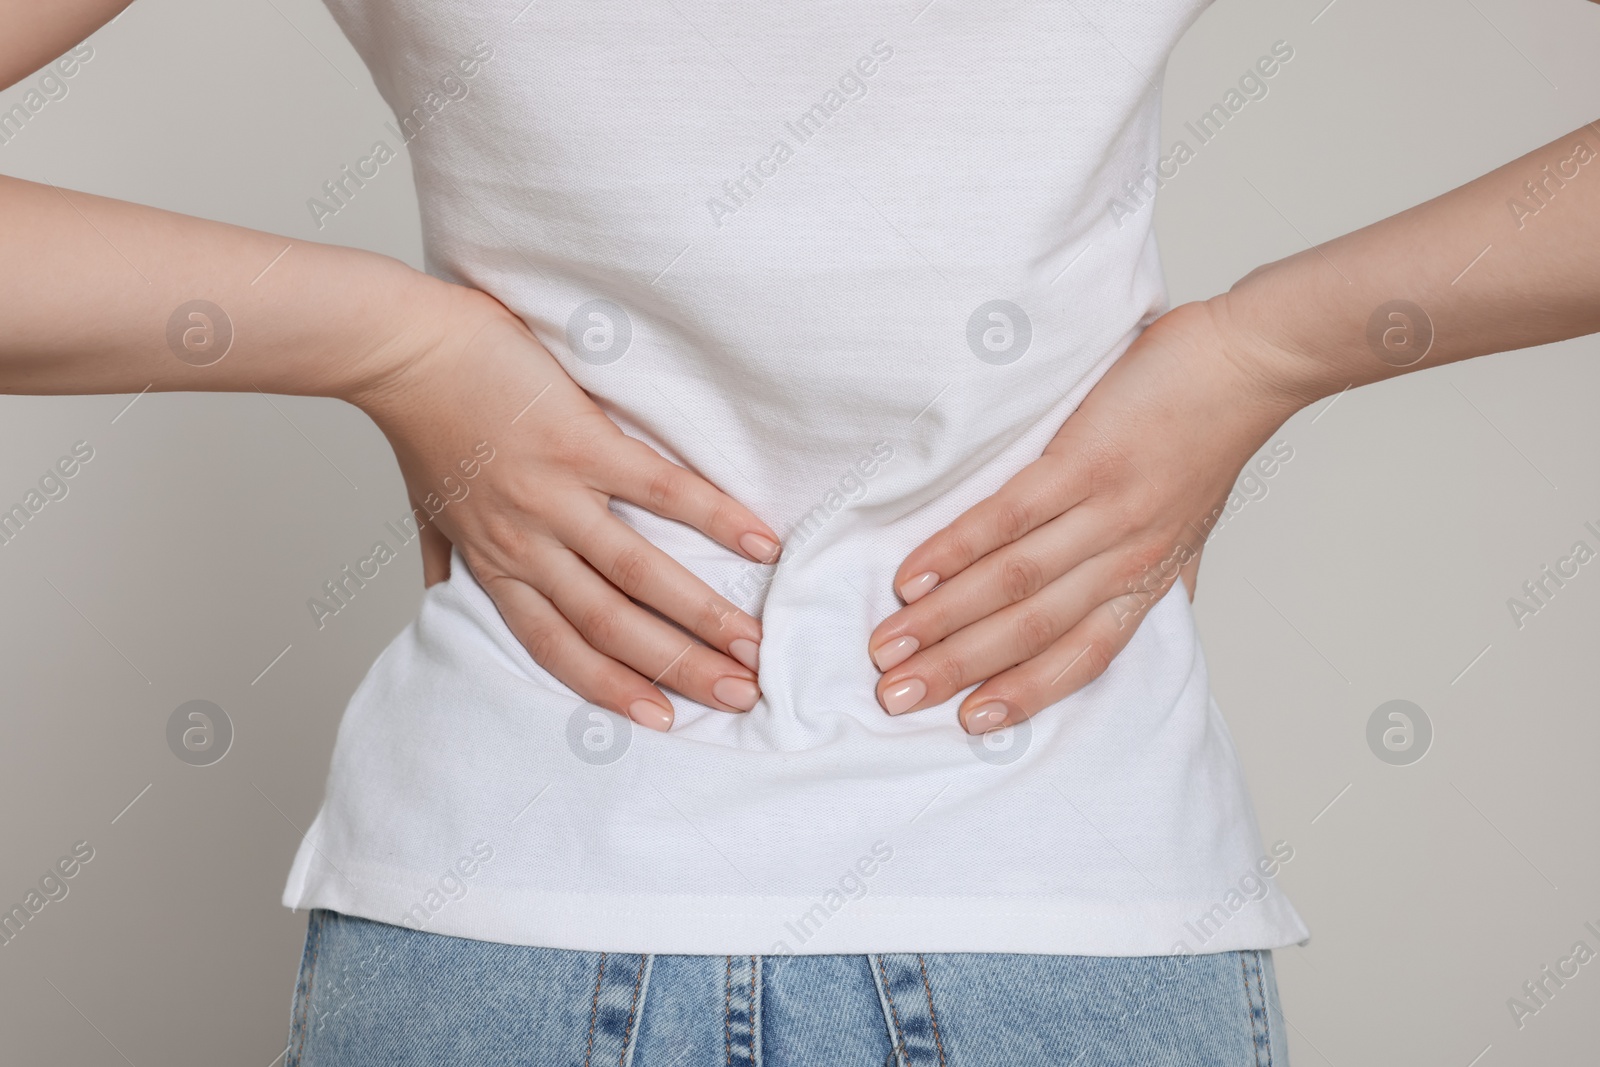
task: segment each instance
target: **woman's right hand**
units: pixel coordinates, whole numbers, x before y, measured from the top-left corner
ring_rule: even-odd
[[[726,547],[760,563],[774,562],[780,550],[775,533],[740,503],[618,428],[571,378],[517,316],[482,291],[451,285],[444,316],[432,315],[377,361],[381,369],[348,398],[373,418],[396,452],[418,519],[433,515],[422,536],[428,583],[447,577],[452,543],[535,662],[587,700],[651,729],[669,730],[674,710],[659,685],[726,712],[748,711],[759,697],[755,672],[761,625],[615,516],[607,505],[613,496],[694,527]],[[642,603],[677,623],[700,641],[653,615]]]

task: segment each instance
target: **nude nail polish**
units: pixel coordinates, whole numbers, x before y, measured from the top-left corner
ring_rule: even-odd
[[[636,723],[649,729],[664,732],[669,730],[673,721],[673,714],[656,703],[646,699],[639,699],[630,704],[628,710],[630,719]]]
[[[903,602],[909,604],[918,600],[938,584],[940,578],[933,572],[925,572],[907,580],[898,591]]]
[[[712,696],[723,704],[745,711],[751,710],[759,699],[760,694],[759,687],[749,680],[732,677],[722,677],[712,685]]]
[[[991,701],[976,708],[966,716],[964,727],[971,734],[982,734],[1004,726],[1010,715],[1010,709],[1003,702]]]
[[[883,704],[889,715],[901,714],[909,710],[921,701],[926,696],[926,686],[919,678],[909,678],[885,690],[883,697]]]
[[[777,559],[780,553],[780,546],[775,542],[764,536],[752,532],[741,535],[739,543],[743,551],[755,559],[763,563],[772,563]]]
[[[872,653],[872,658],[880,671],[886,671],[903,662],[920,647],[919,641],[914,637],[907,635],[885,643]]]
[[[730,642],[728,652],[743,665],[753,671],[758,669],[759,655],[759,646],[755,641],[744,638],[738,638]]]

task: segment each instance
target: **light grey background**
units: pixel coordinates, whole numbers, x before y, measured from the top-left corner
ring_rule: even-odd
[[[1279,879],[1313,929],[1312,943],[1277,954],[1295,1063],[1499,1066],[1593,1061],[1600,1032],[1600,962],[1590,963],[1519,1030],[1506,1002],[1581,939],[1600,951],[1600,865],[1596,858],[1600,562],[1590,564],[1519,630],[1506,601],[1600,522],[1599,343],[1592,338],[1415,374],[1300,413],[1279,434],[1295,455],[1208,548],[1197,607],[1216,689],[1248,769],[1265,837],[1295,847]],[[282,1052],[305,920],[277,903],[294,848],[317,808],[339,712],[369,664],[414,613],[422,585],[414,546],[319,633],[304,602],[407,508],[387,442],[355,409],[330,400],[244,395],[0,398],[0,502],[8,506],[80,438],[95,457],[0,556],[4,644],[0,656],[0,903],[10,906],[78,839],[96,856],[0,956],[0,1059],[29,1064],[269,1065]],[[1600,8],[1580,0],[1289,0],[1218,0],[1177,48],[1166,84],[1165,148],[1281,38],[1296,56],[1162,192],[1157,218],[1174,303],[1219,292],[1250,268],[1428,199],[1600,115]],[[0,155],[3,172],[282,233],[376,249],[421,265],[414,196],[405,163],[389,166],[319,233],[304,203],[342,165],[365,153],[390,117],[359,60],[314,0],[144,0],[91,39],[96,55]],[[166,747],[172,709],[197,697],[220,703],[237,730],[231,752],[211,768],[184,765]],[[1394,697],[1420,704],[1437,732],[1426,758],[1408,767],[1381,763],[1365,742],[1369,714]],[[1536,224],[1561,225],[1558,199]],[[34,78],[0,96],[9,108]]]

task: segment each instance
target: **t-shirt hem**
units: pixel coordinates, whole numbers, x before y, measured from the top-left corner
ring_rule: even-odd
[[[1110,956],[1149,956],[1283,948],[1307,941],[1310,933],[1280,890],[1244,904],[1218,921],[1217,902],[1186,899],[1130,904],[1075,895],[896,897],[869,894],[856,898],[543,892],[459,883],[465,890],[452,899],[431,885],[351,881],[340,873],[308,880],[295,871],[282,902],[294,909],[323,908],[362,918],[445,935],[506,944],[597,952],[703,955],[804,955],[890,953],[1011,953]]]

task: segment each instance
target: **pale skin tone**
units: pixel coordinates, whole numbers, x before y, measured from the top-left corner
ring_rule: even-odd
[[[245,391],[338,397],[364,410],[389,439],[422,526],[424,580],[447,578],[453,543],[533,658],[586,700],[660,731],[673,724],[668,689],[734,714],[755,705],[761,625],[610,514],[612,496],[694,526],[745,559],[770,563],[781,549],[778,534],[734,498],[620,432],[516,316],[489,295],[434,279],[386,256],[288,238],[0,176],[0,392],[23,394],[135,393],[150,390]],[[1133,635],[1148,608],[1181,577],[1192,597],[1205,535],[1243,466],[1289,415],[1315,400],[1392,375],[1600,331],[1600,129],[1586,125],[1423,205],[1252,272],[1225,294],[1176,307],[1147,329],[1090,393],[1037,461],[908,556],[893,579],[906,605],[881,622],[863,651],[883,670],[876,696],[891,715],[931,708],[976,685],[959,705],[959,724],[974,734],[1014,724],[1058,702],[1099,676]],[[126,6],[121,0],[80,0],[42,5],[0,0],[0,84],[9,86],[61,55]],[[223,360],[198,367],[176,357],[166,341],[169,316],[197,296],[224,308],[237,339]],[[1367,340],[1373,311],[1395,299],[1419,305],[1432,325],[1432,347],[1409,367],[1384,361]],[[475,448],[487,440],[496,458],[476,471],[467,497],[431,513]],[[1519,221],[1507,207],[1533,181],[1545,205]]]
[[[868,640],[884,673],[877,691],[891,714],[930,706],[982,681],[960,704],[961,721],[972,733],[1014,725],[1097,678],[1133,635],[1137,621],[1180,574],[1192,598],[1205,534],[1244,465],[1290,415],[1318,399],[1416,370],[1600,331],[1600,123],[1588,124],[1431,201],[1253,271],[1217,298],[1178,306],[1147,329],[1095,387],[1037,462],[907,557],[894,579],[909,604],[882,622]],[[1411,365],[1400,320],[1385,317],[1388,347],[1368,341],[1374,311],[1396,299],[1417,304],[1433,326],[1432,346]],[[1521,201],[1538,212],[1513,213],[1512,200]],[[943,581],[927,593],[926,574]]]

